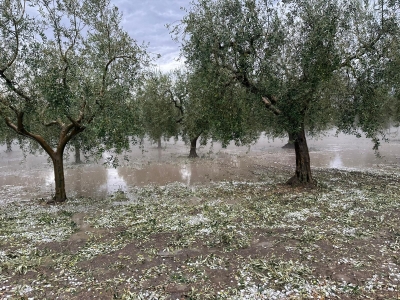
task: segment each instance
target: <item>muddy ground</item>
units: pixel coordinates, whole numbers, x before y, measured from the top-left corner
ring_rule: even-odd
[[[132,159],[119,169],[107,174],[99,184],[104,189],[103,194],[85,194],[85,189],[75,189],[66,204],[52,206],[46,205],[46,193],[51,194],[51,188],[40,185],[40,176],[36,176],[38,186],[4,185],[1,190],[3,199],[0,212],[0,299],[400,299],[399,285],[400,275],[400,165],[393,156],[370,165],[359,171],[351,167],[340,169],[314,165],[314,175],[318,183],[314,188],[288,187],[284,183],[293,174],[292,153],[277,146],[255,145],[255,150],[218,150],[200,149],[201,158],[195,161],[187,160],[182,149],[175,155],[165,149],[164,156],[157,160],[147,160],[146,152],[140,161]],[[77,165],[70,163],[68,167],[69,174],[78,174],[89,168],[99,168],[91,164]],[[321,146],[316,145],[311,159],[317,160]],[[44,172],[45,166],[34,166],[28,172]],[[11,164],[3,179],[15,173]],[[81,180],[83,188],[91,176],[83,176]],[[342,165],[346,163],[345,155],[339,152]],[[332,151],[330,163],[338,154]]]

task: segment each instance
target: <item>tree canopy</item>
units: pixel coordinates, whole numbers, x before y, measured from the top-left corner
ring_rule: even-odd
[[[153,141],[159,143],[159,148],[162,138],[167,139],[178,135],[178,121],[180,117],[180,113],[174,106],[170,99],[170,94],[169,94],[172,84],[170,74],[163,74],[158,71],[150,72],[143,85],[138,92],[136,98],[140,112],[140,122],[143,128],[143,134],[146,134]]]
[[[56,190],[54,200],[60,202],[66,200],[63,165],[63,155],[66,145],[78,134],[90,128],[91,136],[96,138],[98,147],[120,149],[129,145],[129,135],[135,127],[128,127],[127,122],[133,123],[135,114],[131,114],[133,104],[132,97],[140,81],[142,68],[150,62],[145,50],[120,27],[121,15],[117,8],[110,5],[109,0],[82,0],[78,1],[62,0],[57,1],[37,0],[5,0],[0,3],[0,112],[8,127],[37,144],[50,156],[54,166]],[[28,14],[27,5],[32,13]]]
[[[170,98],[170,102],[179,112],[179,117],[176,122],[179,123],[179,133],[185,141],[191,144],[191,148],[189,157],[197,157],[196,146],[199,137],[201,144],[206,144],[209,139],[222,142],[225,147],[229,142],[233,141],[237,144],[247,144],[257,139],[261,132],[259,108],[261,107],[260,103],[247,101],[250,96],[240,85],[231,86],[230,92],[221,94],[219,91],[221,86],[227,84],[222,81],[216,82],[210,81],[208,74],[198,70],[183,69],[177,70],[171,74],[171,85],[167,92]]]
[[[296,173],[289,183],[313,183],[305,131],[317,133],[336,123],[341,123],[340,129],[350,132],[353,125],[374,133],[381,123],[373,119],[363,119],[363,115],[382,120],[382,116],[375,116],[373,108],[381,95],[388,95],[388,89],[380,91],[380,81],[383,77],[378,70],[385,70],[396,45],[393,41],[397,36],[399,3],[395,1],[380,1],[376,4],[366,1],[301,0],[285,1],[227,0],[216,1],[208,0],[200,0],[193,3],[180,24],[171,29],[174,35],[182,41],[182,52],[188,65],[195,70],[202,70],[208,77],[210,81],[217,82],[226,81],[222,95],[238,84],[265,106],[266,131],[276,136],[288,133],[295,136]],[[377,97],[372,96],[365,82],[376,93]],[[368,81],[374,75],[376,80]],[[364,105],[359,105],[356,101],[361,101]],[[360,122],[355,125],[356,117]]]

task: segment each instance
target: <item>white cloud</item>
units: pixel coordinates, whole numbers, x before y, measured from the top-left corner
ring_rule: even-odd
[[[137,0],[112,0],[111,3],[117,6],[123,15],[122,26],[140,45],[142,42],[149,43],[148,51],[153,54],[161,54],[161,58],[157,62],[161,71],[168,71],[174,68],[183,66],[183,62],[177,62],[179,55],[179,44],[173,41],[168,30],[165,26],[167,24],[178,24],[185,14],[181,7],[189,7],[190,0],[168,0],[170,1],[156,0],[139,1]]]
[[[172,70],[182,68],[184,65],[184,60],[182,59],[175,58],[173,59],[169,58],[162,60],[161,58],[158,62],[158,66],[161,72],[167,73],[168,72]],[[176,56],[177,58],[179,55],[179,53],[177,53]]]

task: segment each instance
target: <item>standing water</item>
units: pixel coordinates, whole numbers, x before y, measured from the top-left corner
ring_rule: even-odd
[[[189,147],[178,141],[171,140],[163,143],[163,149],[157,149],[157,145],[145,142],[143,150],[134,145],[131,152],[127,154],[128,160],[121,166],[116,169],[106,167],[101,163],[90,163],[75,165],[72,160],[73,154],[65,163],[65,171],[67,194],[71,197],[105,197],[119,190],[128,191],[129,187],[152,184],[163,185],[173,182],[180,182],[187,185],[204,184],[214,181],[229,180],[237,180],[241,181],[255,178],[255,165],[282,167],[295,167],[295,155],[293,149],[282,149],[287,140],[277,139],[271,140],[263,136],[250,147],[237,147],[231,144],[224,150],[219,143],[202,147],[198,151],[201,158],[193,160],[187,158]],[[313,168],[331,168],[366,171],[400,171],[400,136],[396,130],[389,135],[390,142],[381,144],[379,158],[372,149],[373,144],[369,139],[343,135],[335,136],[333,131],[328,132],[326,136],[316,139],[309,138],[308,143],[310,150],[311,163]],[[45,154],[23,156],[17,145],[13,145],[12,152],[7,152],[4,144],[0,149],[0,204],[12,201],[25,201],[40,197],[47,199],[51,197],[54,189],[54,178],[52,166]]]

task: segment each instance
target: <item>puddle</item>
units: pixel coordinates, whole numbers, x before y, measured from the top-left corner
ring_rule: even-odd
[[[218,143],[199,148],[198,153],[202,158],[194,160],[186,159],[190,148],[180,141],[176,142],[172,139],[163,143],[163,149],[157,149],[155,145],[145,142],[143,150],[133,145],[132,151],[126,155],[128,162],[124,161],[125,165],[115,169],[93,163],[76,165],[72,162],[73,154],[65,163],[65,173],[67,193],[69,197],[105,197],[118,191],[127,191],[128,201],[134,201],[134,197],[129,194],[129,187],[152,184],[163,185],[174,182],[180,182],[187,185],[204,184],[215,181],[241,181],[254,179],[254,164],[269,166],[295,166],[295,155],[293,149],[281,149],[287,140],[283,139],[269,140],[265,137],[261,137],[258,142],[250,147],[237,147],[232,144],[225,149]],[[328,135],[319,139],[308,139],[312,167],[360,170],[393,170],[400,173],[400,134],[390,134],[391,143],[382,143],[380,150],[381,158],[376,157],[372,147],[372,142],[368,139],[342,135],[335,137],[332,130]],[[12,153],[5,153],[6,145],[0,145],[0,204],[12,201],[28,201],[33,198],[50,198],[54,188],[52,167],[44,154],[36,155],[27,155],[25,159],[20,149],[14,145]],[[115,205],[126,203],[126,200]]]

